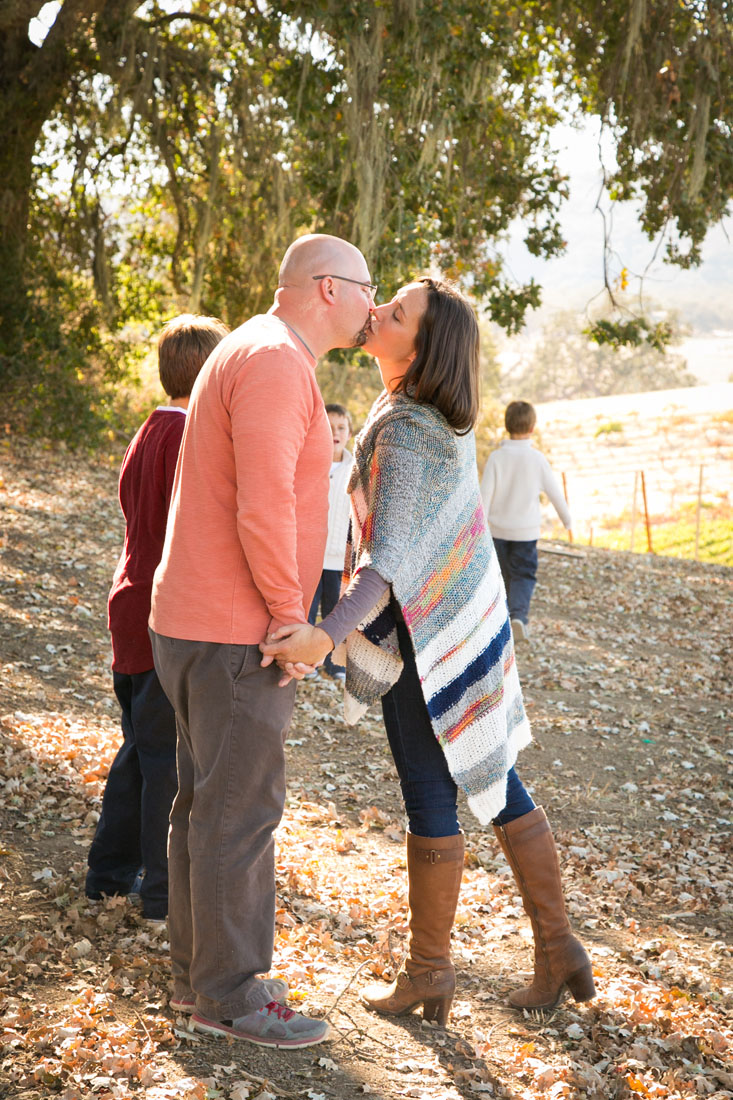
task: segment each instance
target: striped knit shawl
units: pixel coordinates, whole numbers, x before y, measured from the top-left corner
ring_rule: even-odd
[[[480,500],[473,433],[458,437],[437,409],[385,391],[376,401],[354,447],[355,463],[350,481],[353,541],[347,550],[346,578],[369,566],[390,583],[413,642],[418,672],[432,725],[455,782],[466,791],[470,807],[482,824],[488,823],[505,805],[507,772],[531,737],[522,699],[502,579]],[[345,718],[352,725],[398,681],[402,666],[389,590],[370,614],[346,640]]]

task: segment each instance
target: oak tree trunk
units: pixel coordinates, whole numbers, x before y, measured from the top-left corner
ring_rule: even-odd
[[[0,351],[10,355],[17,348],[23,329],[27,303],[26,254],[33,157],[43,126],[67,90],[70,75],[84,65],[83,54],[88,47],[94,18],[104,12],[109,0],[65,0],[54,23],[41,46],[33,45],[28,36],[29,21],[42,9],[43,0],[8,0],[0,11],[0,242]]]

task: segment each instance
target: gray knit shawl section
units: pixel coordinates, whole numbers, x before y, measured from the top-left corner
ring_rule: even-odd
[[[347,552],[347,577],[369,566],[389,582],[413,641],[417,667],[432,725],[455,782],[466,791],[470,807],[483,824],[493,819],[505,805],[507,773],[531,736],[520,689],[502,579],[480,500],[473,433],[458,437],[438,411],[402,395],[390,395],[384,392],[376,401],[354,447],[355,462],[350,481],[353,544]],[[402,666],[389,591],[346,642],[345,718],[353,724],[398,681]]]

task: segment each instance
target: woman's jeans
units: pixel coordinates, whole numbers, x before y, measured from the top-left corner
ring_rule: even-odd
[[[520,619],[526,626],[529,620],[529,607],[536,583],[538,561],[537,540],[529,541],[520,541],[506,540],[494,537],[493,540],[506,590],[510,619]]]
[[[400,651],[405,665],[399,680],[381,700],[387,735],[400,780],[410,832],[421,837],[454,836],[460,831],[457,815],[457,787],[449,771],[445,756],[432,727],[416,667],[412,643],[405,623],[397,622]],[[507,774],[507,799],[505,807],[494,820],[495,825],[504,825],[530,812],[536,806],[512,767]]]

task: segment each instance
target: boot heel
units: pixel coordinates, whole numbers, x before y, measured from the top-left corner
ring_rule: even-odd
[[[446,1026],[453,998],[452,994],[439,998],[428,998],[423,1003],[423,1020],[427,1022],[435,1022],[442,1027]]]
[[[582,1002],[591,1000],[596,996],[596,992],[592,973],[592,969],[589,964],[581,970],[576,972],[567,979],[565,984],[576,1002]]]

